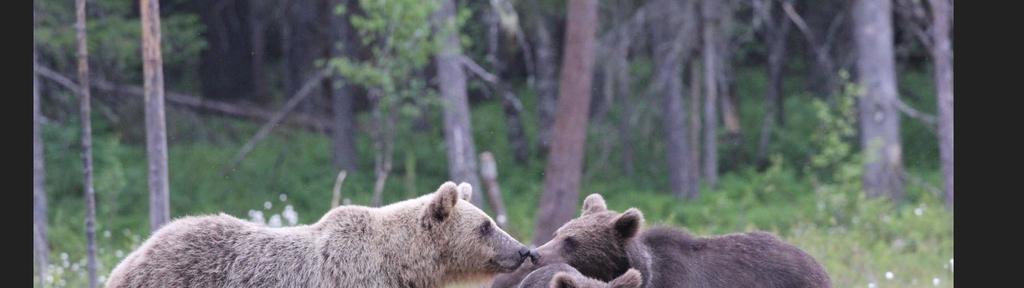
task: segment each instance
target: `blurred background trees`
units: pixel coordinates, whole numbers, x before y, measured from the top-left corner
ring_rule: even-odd
[[[578,200],[590,193],[602,193],[614,209],[641,208],[652,222],[685,226],[697,232],[720,233],[752,229],[773,230],[819,254],[842,287],[886,280],[884,267],[938,267],[952,252],[953,165],[952,0],[872,0],[841,1],[763,0],[646,0],[612,1],[490,0],[486,1],[246,0],[85,1],[88,80],[80,79],[75,5],[68,1],[34,0],[34,244],[36,272],[47,270],[51,283],[82,286],[72,261],[87,254],[84,201],[83,138],[91,136],[99,282],[118,260],[166,220],[185,215],[220,212],[257,219],[285,208],[297,223],[312,223],[327,210],[336,176],[346,170],[341,197],[356,205],[383,205],[428,192],[439,183],[451,179],[474,184],[474,203],[490,212],[504,201],[508,231],[521,240],[541,241],[576,212]],[[894,279],[904,286],[952,284],[951,276],[923,268],[908,268]],[[485,181],[504,194],[490,202],[480,169],[502,176]],[[79,87],[90,87],[88,116],[80,113]],[[481,154],[487,154],[488,167],[477,161]]]

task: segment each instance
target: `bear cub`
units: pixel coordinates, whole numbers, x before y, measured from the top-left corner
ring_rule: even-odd
[[[519,288],[624,288],[639,288],[642,283],[642,277],[639,271],[634,269],[630,269],[625,273],[609,282],[605,282],[582,275],[579,271],[564,263],[555,263],[540,268],[532,272],[520,283]]]
[[[831,281],[823,266],[808,254],[768,233],[760,232],[740,233],[711,237],[696,237],[680,229],[669,227],[642,228],[645,219],[639,210],[631,208],[622,213],[608,210],[604,200],[599,194],[591,194],[585,199],[581,216],[566,223],[554,233],[552,240],[535,249],[539,257],[529,265],[524,265],[514,273],[501,275],[493,282],[500,285],[518,282],[527,271],[555,263],[565,263],[578,270],[582,275],[604,281],[611,281],[633,267],[642,274],[643,287],[831,287]]]

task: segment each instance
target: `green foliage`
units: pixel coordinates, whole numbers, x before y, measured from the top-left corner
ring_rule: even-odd
[[[913,287],[952,286],[953,213],[943,208],[934,129],[911,118],[901,122],[908,174],[920,181],[908,181],[906,202],[895,206],[882,199],[867,199],[861,190],[862,156],[856,134],[856,88],[844,73],[841,93],[830,97],[807,92],[805,78],[788,76],[784,82],[785,125],[774,130],[769,150],[770,165],[759,172],[741,158],[721,175],[718,189],[703,187],[699,198],[683,201],[668,194],[658,95],[649,93],[654,63],[647,54],[631,55],[632,95],[619,95],[633,101],[632,129],[620,135],[614,127],[626,115],[620,106],[612,105],[604,123],[590,124],[580,199],[591,193],[602,193],[612,210],[642,209],[649,225],[667,225],[687,229],[702,236],[757,230],[770,231],[810,253],[826,266],[836,287],[877,286]],[[488,30],[480,25],[464,25],[492,9],[487,2],[460,1],[454,21],[443,23],[439,33],[430,25],[439,0],[360,0],[360,14],[337,5],[333,12],[347,15],[363,43],[337,43],[369,47],[369,57],[358,59],[335,58],[318,61],[341,75],[346,83],[366,88],[371,93],[375,112],[396,116],[394,131],[395,166],[384,187],[385,204],[432,192],[448,175],[444,142],[439,123],[413,128],[412,122],[441,123],[436,91],[427,82],[424,71],[439,52],[443,36],[458,32],[462,51],[480,60],[487,46],[472,42]],[[337,170],[332,166],[328,136],[299,130],[276,129],[235,169],[224,175],[219,173],[258,124],[212,117],[196,119],[172,109],[167,112],[172,217],[223,212],[241,218],[253,218],[253,214],[282,215],[292,207],[300,224],[314,223],[326,212]],[[105,275],[148,236],[147,162],[144,145],[127,139],[131,131],[117,131],[102,117],[94,117],[95,182],[97,194],[99,275]],[[44,127],[53,286],[82,287],[86,282],[81,167],[77,115],[54,117]],[[500,100],[487,99],[473,103],[470,116],[478,152],[493,151],[509,216],[509,233],[524,241],[532,237],[546,162],[537,153],[523,165],[513,162]],[[127,82],[141,82],[139,19],[131,1],[89,0],[89,58],[97,74]],[[206,46],[201,36],[204,28],[196,14],[177,12],[162,16],[163,52],[168,90],[196,91],[198,55]],[[65,1],[36,0],[36,41],[44,63],[59,71],[75,71],[74,6]],[[741,118],[742,146],[731,154],[755,155],[764,109],[765,76],[762,67],[745,67],[764,46],[754,43],[735,50],[736,88]],[[374,141],[363,128],[355,137],[361,171],[350,171],[342,188],[342,196],[358,206],[369,204],[373,185]],[[925,71],[900,72],[901,100],[922,112],[934,114],[935,104],[931,75]],[[510,86],[523,101],[522,121],[530,144],[537,138],[537,101],[534,89],[513,81]],[[523,26],[533,25],[535,15],[565,15],[564,1],[519,1]],[[632,138],[636,174],[626,177],[621,169],[621,136]],[[371,113],[359,113],[356,127],[376,122]],[[55,99],[72,108],[75,98],[58,91]],[[750,27],[738,23],[730,35],[753,33]],[[807,64],[795,59],[787,71],[804,71]]]
[[[769,167],[761,172],[745,165],[722,174],[718,189],[703,189],[700,198],[685,202],[668,194],[658,116],[656,97],[645,93],[652,67],[650,60],[639,56],[632,66],[637,103],[635,129],[628,135],[609,135],[593,127],[588,133],[587,160],[580,199],[591,193],[603,194],[612,210],[622,211],[633,206],[643,211],[649,225],[668,225],[686,229],[703,236],[757,230],[769,231],[807,251],[825,265],[836,287],[865,287],[868,283],[897,287],[932,287],[933,278],[939,278],[941,288],[952,286],[952,213],[943,208],[942,197],[928,186],[941,186],[941,172],[927,165],[908,162],[924,184],[909,182],[906,203],[898,206],[864,197],[860,188],[861,162],[855,135],[855,86],[849,85],[830,102],[809,93],[791,92],[786,96],[786,126],[775,131]],[[223,212],[246,220],[252,211],[272,215],[291,205],[298,214],[298,224],[314,223],[327,211],[336,172],[331,163],[329,137],[294,129],[276,129],[233,171],[223,176],[219,172],[259,124],[207,116],[198,122],[168,110],[169,139],[189,138],[181,135],[209,135],[170,143],[169,157],[172,217]],[[109,128],[103,117],[94,117],[94,148],[97,199],[100,275],[104,275],[149,235],[146,157],[143,144],[128,142],[122,132]],[[80,287],[85,285],[84,259],[85,253],[79,141],[77,117],[66,117],[70,122],[52,122],[44,127],[50,224],[54,286]],[[484,101],[474,104],[471,115],[477,151],[493,151],[498,166],[499,180],[509,215],[508,232],[524,242],[532,237],[546,162],[538,156],[521,165],[515,163],[507,140],[501,102]],[[385,204],[432,192],[438,184],[449,179],[440,124],[421,130],[399,124],[395,137],[396,164],[384,188]],[[352,64],[343,75],[355,84],[377,89],[392,84],[394,103],[424,103],[432,93],[423,83],[415,84],[400,79],[418,78],[398,71],[414,72],[425,68],[407,60],[403,63],[368,62]],[[760,124],[764,77],[742,68],[736,76],[744,132],[746,153],[753,154]],[[366,132],[356,134],[360,171],[349,172],[341,193],[354,204],[368,205],[373,185],[373,144]],[[622,176],[617,147],[603,164],[598,159],[605,140],[634,136],[637,170],[633,177]],[[536,96],[530,88],[513,86],[524,103],[523,119],[528,140],[536,140]],[[419,109],[426,106],[399,104],[397,109],[411,108],[402,117],[424,116],[428,123],[441,123],[438,109]],[[905,132],[906,144],[933,141],[920,126],[909,126],[919,131]],[[908,87],[927,87],[927,77],[907,76]],[[801,79],[786,79],[786,91],[800,91]],[[369,112],[356,115],[360,124],[371,123]],[[618,122],[621,113],[613,106],[608,118]],[[415,43],[434,43],[429,39],[419,38]],[[417,17],[426,22],[426,9]],[[394,47],[389,53],[406,53]],[[405,65],[400,69],[391,69],[389,65]],[[886,279],[886,272],[893,272],[893,279]]]
[[[864,199],[859,189],[859,167],[854,156],[836,157],[825,165],[790,161],[780,153],[772,157],[772,165],[762,173],[749,168],[722,175],[719,190],[704,190],[701,197],[692,201],[681,201],[664,192],[664,184],[651,184],[664,177],[640,168],[634,177],[598,173],[584,180],[579,201],[590,193],[602,193],[613,210],[622,211],[632,206],[642,210],[650,225],[668,225],[686,228],[701,236],[755,230],[771,231],[812,254],[826,266],[837,287],[863,286],[872,281],[882,286],[929,287],[936,276],[946,288],[952,284],[952,272],[944,266],[952,256],[952,214],[944,209],[941,197],[913,184],[907,188],[912,202],[897,208],[881,201]],[[181,142],[170,146],[170,163],[172,217],[223,212],[245,219],[251,209],[269,215],[291,204],[298,213],[298,223],[314,223],[327,209],[336,172],[330,162],[328,137],[289,129],[276,130],[233,172],[223,177],[219,171],[258,125],[215,118],[204,119],[203,127],[241,136],[214,141]],[[148,235],[146,161],[144,146],[125,144],[121,136],[105,127],[103,118],[96,118],[95,144],[100,274],[104,275]],[[54,254],[51,262],[63,268],[54,277],[69,287],[81,286],[86,280],[81,262],[85,255],[77,124],[72,122],[45,125],[48,191],[50,198],[50,239]],[[524,166],[514,164],[505,136],[500,103],[491,101],[475,106],[472,114],[474,133],[480,151],[494,151],[511,226],[507,231],[524,242],[531,238],[543,177],[543,161],[531,161]],[[441,131],[416,132],[400,129],[395,149],[414,159],[416,179],[412,193],[405,191],[404,174],[410,171],[398,165],[385,186],[385,204],[431,192],[448,177]],[[341,193],[355,204],[368,205],[373,184],[371,168],[349,174]],[[823,141],[809,141],[815,158],[838,149]],[[373,151],[370,138],[361,134],[356,138],[359,151]],[[372,153],[361,153],[360,167],[372,164]],[[925,175],[927,183],[940,183],[938,170]],[[535,103],[531,93],[522,93],[525,103]],[[62,253],[68,254],[69,267],[63,267]],[[177,126],[196,125],[186,121],[168,123]],[[888,270],[896,275],[892,281],[883,276]],[[820,166],[820,173],[800,173]],[[818,184],[803,175],[818,175]],[[272,209],[264,209],[265,201],[272,203]],[[592,138],[588,147],[600,142]]]
[[[364,14],[352,14],[349,18],[353,27],[359,35],[363,45],[371,47],[372,54],[366,61],[344,58],[331,59],[329,63],[351,83],[381,90],[386,96],[417,88],[423,84],[406,84],[410,82],[423,82],[412,73],[423,68],[438,49],[437,43],[429,23],[430,17],[436,8],[436,1],[419,1],[415,0],[395,1],[378,1],[360,0]]]
[[[91,69],[94,75],[134,82],[142,82],[141,41],[141,23],[137,12],[130,1],[98,0],[87,2],[87,42]],[[174,13],[167,15],[161,15],[161,45],[164,67],[170,77],[166,77],[167,84],[171,87],[186,86],[182,90],[188,91],[198,88],[198,73],[192,72],[198,70],[199,52],[207,46],[201,35],[204,30],[198,16],[192,13]],[[35,36],[41,59],[45,59],[58,71],[75,71],[77,63],[76,20],[74,1],[39,0],[35,5],[36,17]]]

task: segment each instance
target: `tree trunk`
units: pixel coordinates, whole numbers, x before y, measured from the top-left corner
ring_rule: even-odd
[[[96,271],[95,206],[95,194],[93,182],[93,169],[92,146],[90,94],[86,24],[86,5],[85,0],[76,0],[76,33],[78,61],[78,76],[80,85],[79,89],[82,156],[83,166],[83,182],[85,206],[85,220],[87,244],[87,267],[89,288],[97,287]]]
[[[734,92],[733,72],[727,59],[731,59],[733,56],[729,50],[724,50],[725,55],[721,55],[720,78],[718,79],[720,95],[719,98],[722,116],[722,122],[726,130],[730,142],[741,140],[742,128],[740,124],[740,117],[738,109],[739,105],[738,100]],[[736,147],[739,143],[729,143],[730,146]]]
[[[715,187],[717,183],[717,122],[717,106],[719,67],[721,61],[718,56],[719,42],[719,33],[720,9],[718,0],[703,0],[701,7],[701,12],[703,23],[703,50],[704,85],[705,89],[703,129],[704,133],[703,177],[710,187]]]
[[[768,82],[763,105],[764,112],[757,150],[756,161],[758,166],[764,168],[767,164],[767,159],[770,141],[776,126],[782,124],[783,94],[783,82],[785,59],[787,44],[787,39],[790,28],[790,23],[785,17],[781,17],[781,20],[773,20],[770,31],[765,32],[769,47],[767,66]]]
[[[223,100],[250,99],[254,88],[259,85],[252,76],[259,72],[252,66],[258,48],[252,46],[252,38],[255,32],[250,31],[253,27],[250,23],[252,12],[248,5],[258,5],[257,1],[191,1],[199,4],[196,10],[206,30],[202,35],[208,47],[200,52],[199,71],[203,97]]]
[[[689,97],[690,101],[689,106],[689,124],[690,160],[690,168],[697,177],[695,181],[699,181],[703,175],[701,169],[701,130],[702,126],[701,119],[702,114],[701,95],[702,86],[701,81],[701,75],[702,71],[699,59],[690,59],[689,70],[689,83],[690,93]]]
[[[470,113],[466,89],[466,76],[460,59],[462,55],[458,31],[454,29],[456,9],[454,0],[444,0],[440,8],[434,13],[435,31],[439,32],[443,38],[441,50],[436,56],[436,63],[440,94],[443,100],[443,110],[445,137],[447,148],[449,175],[454,182],[467,182],[475,188],[472,203],[479,207],[483,207],[483,199],[477,167],[475,147],[470,120]]]
[[[510,46],[503,43],[510,37],[501,37],[501,29],[499,29],[499,13],[497,9],[490,9],[485,16],[485,20],[488,27],[487,59],[490,65],[493,75],[497,77],[496,81],[493,85],[494,96],[501,97],[506,126],[506,136],[513,153],[514,158],[517,164],[524,164],[529,156],[528,145],[521,119],[522,104],[518,97],[512,92],[503,76],[506,66],[504,59],[509,59],[513,56],[508,49],[502,49]]]
[[[288,58],[287,67],[289,78],[286,95],[290,95],[301,89],[305,80],[310,78],[316,71],[314,60],[322,54],[318,46],[322,42],[318,34],[319,27],[323,25],[317,19],[317,1],[291,1],[286,13],[287,17],[283,21],[288,22],[288,34],[289,48],[285,57]],[[307,101],[301,103],[299,109],[307,114],[319,115],[321,104],[319,97],[312,97]],[[317,86],[311,95],[321,95],[321,87]]]
[[[513,152],[514,159],[516,163],[523,164],[527,161],[529,154],[527,141],[524,128],[522,124],[521,116],[522,108],[522,103],[514,93],[508,90],[508,87],[504,84],[499,83],[498,85],[503,88],[496,89],[501,93],[503,108],[506,120],[507,137]]]
[[[682,7],[682,3],[672,0],[662,0],[658,10],[664,15],[667,23],[656,23],[651,26],[656,68],[655,84],[662,97],[662,125],[666,142],[669,185],[673,194],[679,198],[694,199],[699,193],[696,173],[688,163],[692,162],[686,109],[684,103],[682,71],[694,43],[695,26],[686,13],[692,14],[692,2],[688,1],[690,9]]]
[[[489,205],[492,207],[492,211],[495,216],[496,224],[502,229],[508,229],[508,218],[501,192],[497,179],[498,175],[496,162],[491,152],[484,152],[480,154],[481,168],[480,172],[487,186],[487,191]]]
[[[278,2],[278,10],[281,28],[280,43],[281,54],[280,59],[281,63],[280,67],[281,81],[281,87],[284,91],[284,95],[290,95],[296,90],[293,78],[300,76],[291,74],[292,61],[290,55],[293,48],[292,32],[293,28],[289,20],[291,16],[290,12],[293,1],[288,0],[283,0]]]
[[[723,155],[723,165],[718,165],[718,171],[728,171],[738,168],[745,160],[743,144],[742,128],[740,124],[739,104],[735,92],[734,72],[729,61],[733,56],[732,51],[723,48],[723,54],[719,56],[721,60],[719,84],[719,97],[718,97],[722,123],[725,130],[724,141],[719,142],[725,149],[725,155]]]
[[[551,238],[553,231],[577,214],[576,204],[578,200],[580,179],[583,164],[593,68],[595,44],[595,34],[598,22],[597,15],[597,2],[588,0],[569,0],[567,26],[559,91],[558,113],[555,122],[555,128],[558,133],[553,136],[551,148],[545,170],[544,190],[541,199],[533,243],[545,243]]]
[[[786,0],[780,3],[786,16],[795,24],[806,40],[805,49],[808,60],[814,65],[809,65],[808,70],[809,88],[817,94],[832,99],[832,95],[838,92],[839,86],[837,75],[837,64],[842,64],[839,58],[851,36],[841,32],[846,30],[850,21],[848,11],[849,1],[841,0],[828,0],[824,1],[805,2],[807,19],[800,17],[792,3]],[[780,116],[785,114],[784,110],[779,112]],[[817,28],[812,31],[810,27]],[[780,126],[785,122],[779,122]],[[834,59],[833,54],[837,54]],[[835,62],[839,59],[840,63]]]
[[[672,67],[658,67],[659,73],[669,73],[666,83],[660,84],[663,101],[663,126],[667,148],[667,156],[669,179],[669,184],[672,192],[677,198],[695,199],[699,193],[697,177],[689,164],[693,161],[690,157],[691,152],[686,112],[683,101],[682,89],[682,81],[680,71],[682,67],[680,61],[675,61],[671,64],[659,64],[659,66],[674,66]]]
[[[375,91],[371,96],[373,100],[372,114],[374,122],[374,135],[376,155],[375,156],[375,174],[376,178],[371,201],[371,207],[380,207],[383,202],[383,194],[387,179],[389,177],[392,167],[394,135],[394,113],[390,104],[381,101],[382,96],[379,91]]]
[[[944,0],[930,0],[933,18],[932,29],[932,45],[931,50],[934,66],[938,108],[939,144],[945,191],[945,201],[947,208],[953,209],[954,199],[954,129],[953,125],[954,109],[953,103],[954,99],[953,80],[953,59],[952,44],[949,37],[952,23],[952,1]]]
[[[546,13],[538,12],[533,18],[533,44],[537,61],[535,67],[535,77],[538,111],[538,145],[537,152],[541,155],[546,155],[550,147],[553,127],[558,100],[558,93],[556,85],[558,66],[558,57],[554,40],[549,29],[551,20]]]
[[[336,168],[346,170],[350,173],[356,172],[358,165],[358,155],[355,142],[355,131],[354,127],[355,115],[353,89],[344,83],[344,79],[336,73],[332,73],[332,77],[326,80],[329,87],[334,88],[329,90],[333,107],[333,128],[332,132],[333,148],[333,161]],[[328,10],[332,13],[329,19],[331,30],[328,44],[325,50],[328,59],[332,57],[340,57],[355,58],[357,51],[355,45],[359,42],[356,34],[347,17],[333,14],[334,6],[344,5],[348,9],[352,0],[327,0],[331,4]],[[344,41],[343,47],[336,47],[339,41]]]
[[[151,234],[155,232],[170,220],[169,203],[169,186],[167,154],[166,129],[164,111],[164,91],[162,65],[159,2],[155,0],[142,0],[140,7],[142,27],[142,44],[144,76],[146,130],[149,179],[148,184],[150,192],[150,220]]]
[[[267,12],[266,6],[269,2],[259,1],[253,1],[248,4],[249,12],[248,18],[250,27],[250,44],[252,49],[251,56],[251,77],[253,85],[252,95],[254,99],[258,99],[264,101],[268,101],[269,93],[264,70],[266,54],[265,51],[266,43],[265,32]]]
[[[633,147],[634,143],[632,135],[633,128],[634,103],[632,102],[639,100],[634,97],[630,97],[632,94],[632,81],[631,74],[629,70],[630,66],[628,58],[628,47],[613,54],[613,61],[615,76],[617,98],[620,104],[621,116],[619,120],[619,138],[622,150],[621,153],[623,168],[626,176],[632,176],[635,174],[634,151]]]
[[[36,263],[38,266],[41,282],[45,281],[45,276],[47,272],[49,256],[49,245],[47,237],[47,201],[45,189],[45,170],[44,149],[43,140],[41,136],[42,131],[41,120],[40,97],[38,73],[34,71],[33,75],[33,166],[34,170],[33,177],[33,218],[34,222],[33,229],[34,238],[33,245]],[[33,44],[33,60],[34,70],[38,68],[38,56],[34,39]]]
[[[863,178],[863,188],[869,197],[886,196],[898,201],[903,199],[903,171],[899,128],[900,121],[896,103],[898,99],[893,48],[893,36],[891,0],[856,0],[853,5],[854,37],[858,53],[857,72],[863,93],[859,99],[861,142],[865,158],[865,168]]]

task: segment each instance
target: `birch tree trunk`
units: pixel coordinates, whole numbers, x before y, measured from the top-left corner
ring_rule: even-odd
[[[856,0],[853,5],[854,39],[858,53],[856,70],[863,93],[859,99],[859,110],[861,133],[861,143],[865,158],[865,168],[863,178],[863,188],[869,197],[886,196],[894,200],[901,200],[903,196],[903,180],[902,155],[899,129],[900,125],[899,112],[896,103],[898,99],[895,72],[891,0]]]
[[[954,99],[953,91],[953,59],[952,44],[950,38],[950,31],[952,23],[952,1],[946,0],[930,0],[933,18],[932,35],[932,45],[931,50],[934,66],[938,108],[939,144],[945,192],[945,201],[947,208],[953,209],[954,199],[954,129],[953,125],[954,109],[953,103]]]
[[[88,281],[90,288],[97,287],[96,269],[95,208],[95,195],[93,179],[93,166],[92,149],[90,88],[86,26],[86,5],[85,0],[76,0],[76,18],[78,69],[80,104],[80,115],[83,170],[83,182],[85,206],[85,220],[87,244],[87,259]]]
[[[451,180],[458,182],[467,182],[474,187],[472,201],[477,207],[483,207],[483,198],[477,167],[475,147],[470,120],[470,112],[467,98],[466,83],[466,76],[460,59],[462,55],[458,31],[455,27],[455,17],[456,9],[454,0],[443,0],[440,9],[434,14],[435,30],[443,37],[441,50],[436,56],[437,73],[440,93],[443,100],[443,113],[449,173]]]
[[[142,26],[142,41],[144,84],[145,95],[144,96],[145,108],[148,168],[149,172],[148,181],[150,192],[150,221],[151,233],[155,232],[170,220],[169,211],[169,182],[167,166],[167,154],[166,131],[164,109],[164,91],[162,66],[159,2],[155,0],[141,0],[140,10]]]
[[[699,193],[697,176],[691,165],[691,146],[687,110],[684,103],[682,71],[696,39],[693,17],[692,1],[681,2],[674,0],[662,0],[659,6],[660,19],[667,20],[652,25],[656,65],[656,84],[662,97],[662,119],[667,152],[666,157],[671,191],[677,198],[694,199]]]
[[[703,0],[701,7],[701,18],[703,22],[703,53],[704,83],[705,89],[703,129],[704,144],[702,175],[708,185],[714,188],[717,184],[718,163],[717,158],[717,114],[718,78],[720,77],[719,66],[721,62],[718,55],[719,32],[720,10],[718,0]]]
[[[33,74],[33,170],[33,232],[34,238],[33,245],[35,258],[40,276],[40,282],[45,281],[45,276],[47,272],[49,256],[49,245],[47,237],[47,201],[45,189],[45,165],[43,140],[41,136],[42,130],[41,121],[42,117],[40,108],[41,104],[39,87],[38,72],[34,71]],[[34,70],[38,69],[38,56],[34,39],[33,44],[33,60]]]

